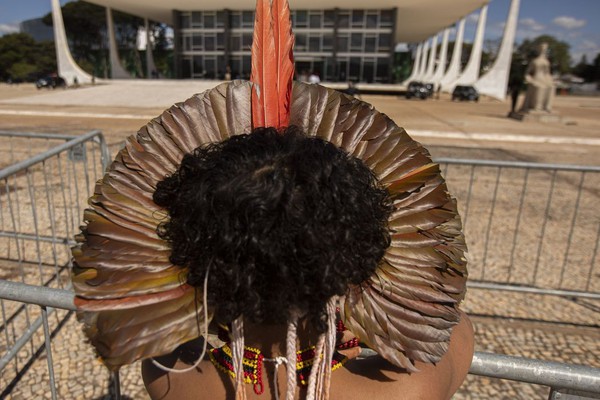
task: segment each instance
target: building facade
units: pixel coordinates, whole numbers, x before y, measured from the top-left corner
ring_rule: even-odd
[[[44,24],[42,18],[36,18],[23,21],[20,24],[20,32],[28,34],[33,37],[34,40],[38,42],[47,41],[54,41],[54,34],[53,27],[48,25]]]
[[[324,81],[350,81],[376,83],[386,83],[391,81],[396,23],[396,9],[336,9],[321,10],[292,10],[291,15],[295,39],[294,51],[297,75],[316,73]],[[173,11],[176,73],[178,78],[224,79],[226,73],[230,73],[232,78],[248,79],[251,71],[251,49],[253,36],[254,10],[218,10],[214,11]]]

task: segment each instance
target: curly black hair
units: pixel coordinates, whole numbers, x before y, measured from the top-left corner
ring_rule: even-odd
[[[391,208],[387,190],[380,186],[372,172],[361,161],[326,141],[302,134],[298,128],[290,127],[280,132],[273,128],[259,128],[248,134],[236,135],[222,142],[200,147],[184,157],[177,172],[158,183],[153,199],[155,203],[168,211],[170,219],[159,226],[158,234],[172,245],[170,260],[175,265],[189,268],[187,283],[197,287],[202,286],[206,272],[209,267],[208,301],[213,307],[217,322],[229,323],[241,315],[255,323],[283,323],[288,320],[292,309],[307,313],[315,331],[325,331],[325,305],[332,296],[344,294],[350,284],[358,285],[372,275],[390,242],[387,221]]]

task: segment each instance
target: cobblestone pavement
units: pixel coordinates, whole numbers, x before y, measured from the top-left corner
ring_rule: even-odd
[[[494,292],[471,288],[462,307],[471,315],[475,328],[476,351],[481,351],[600,367],[600,302],[505,292]],[[600,121],[597,116],[600,100],[583,98],[557,98],[557,109],[574,120],[574,125],[546,126],[538,124],[524,124],[504,119],[507,105],[483,100],[476,106],[445,101],[433,102],[411,102],[378,95],[364,98],[408,129],[472,132],[507,132],[529,135],[535,134],[598,137]],[[52,352],[58,399],[108,400],[109,373],[96,358],[91,347],[87,344],[74,314],[58,311],[50,317],[51,328],[55,330]],[[552,146],[547,144],[531,145],[504,142],[490,143],[424,139],[434,156],[499,159],[528,161],[573,163],[598,165],[598,146]],[[47,356],[41,348],[43,336],[41,328],[29,343],[0,375],[0,398],[25,400],[50,398]],[[134,119],[31,117],[0,115],[0,129],[79,133],[98,127],[106,134],[113,156],[124,137],[136,131],[145,121]],[[549,388],[470,375],[453,399],[546,399]],[[123,369],[120,376],[123,399],[148,399],[140,374],[140,366],[136,364]],[[146,108],[102,107],[99,112],[156,115],[162,111],[160,104],[151,103]],[[31,109],[31,104],[40,104],[30,97],[37,92],[23,88],[14,97],[28,97],[19,104],[4,101],[0,108],[14,110]],[[48,110],[99,111],[98,107],[76,106],[58,107],[45,97],[42,105],[36,105],[36,109]],[[0,332],[0,353],[4,352],[10,329],[24,330],[24,317]],[[488,262],[490,277],[505,267],[490,255]],[[467,226],[476,236],[482,222],[472,220]],[[3,312],[9,314],[18,306],[14,303],[3,302]],[[15,268],[0,270],[0,277],[11,278]],[[34,319],[39,313],[39,308],[31,306],[28,317]],[[543,249],[547,257],[563,260],[553,253],[554,249]],[[566,281],[576,279],[567,269]],[[494,232],[502,232],[502,225],[494,225]],[[594,286],[600,281],[597,274],[592,276]],[[481,271],[472,269],[472,277],[478,277]],[[542,268],[553,268],[550,262],[542,264]],[[0,98],[7,98],[6,91],[0,90]],[[34,353],[39,354],[28,364]],[[59,329],[55,328],[67,316]]]

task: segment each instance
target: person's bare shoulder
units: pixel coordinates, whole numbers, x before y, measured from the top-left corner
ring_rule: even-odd
[[[332,375],[332,395],[336,398],[347,400],[369,398],[383,399],[387,398],[416,400],[414,399],[441,400],[450,399],[464,381],[470,366],[474,349],[473,329],[470,321],[466,314],[461,313],[461,320],[453,329],[448,351],[437,364],[415,363],[420,372],[410,373],[391,364],[379,356],[370,357],[365,359],[349,361],[344,370]]]

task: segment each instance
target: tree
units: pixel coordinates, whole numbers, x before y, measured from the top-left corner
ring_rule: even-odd
[[[593,72],[594,80],[594,81],[599,82],[600,80],[600,53],[598,53],[595,58],[593,64],[593,68],[594,74]]]
[[[55,48],[53,42],[44,42],[38,43],[29,35],[23,33],[7,34],[0,38],[0,79],[5,80],[10,78],[14,80],[18,79],[23,80],[31,81],[41,76],[56,72]]]
[[[100,6],[82,1],[68,2],[61,9],[70,49],[74,59],[81,67],[89,73],[99,76],[104,75],[102,70],[106,67],[106,60],[108,55],[107,48],[105,44],[106,31],[105,22],[105,8]],[[53,22],[51,13],[47,13],[43,18],[43,22],[47,25],[52,26]]]
[[[98,76],[103,76],[107,67],[108,51],[108,39],[106,23],[106,11],[104,7],[82,1],[68,2],[61,8],[70,49],[74,58],[79,65],[88,72]],[[112,11],[115,28],[115,36],[117,44],[124,67],[131,72],[139,76],[141,67],[139,54],[136,45],[137,34],[139,27],[143,25],[143,20],[139,17],[116,11]],[[43,22],[49,26],[53,25],[52,14],[48,13],[43,18]]]
[[[594,65],[588,63],[586,54],[583,54],[581,58],[579,63],[573,67],[572,72],[574,74],[581,78],[583,78],[585,82],[594,82],[597,78],[595,71]]]
[[[536,57],[538,54],[539,45],[544,42],[548,44],[548,58],[551,64],[553,74],[554,73],[564,74],[570,72],[571,68],[570,46],[568,43],[560,41],[551,35],[542,35],[532,40],[526,39],[518,46],[516,53],[521,57],[528,61]]]

